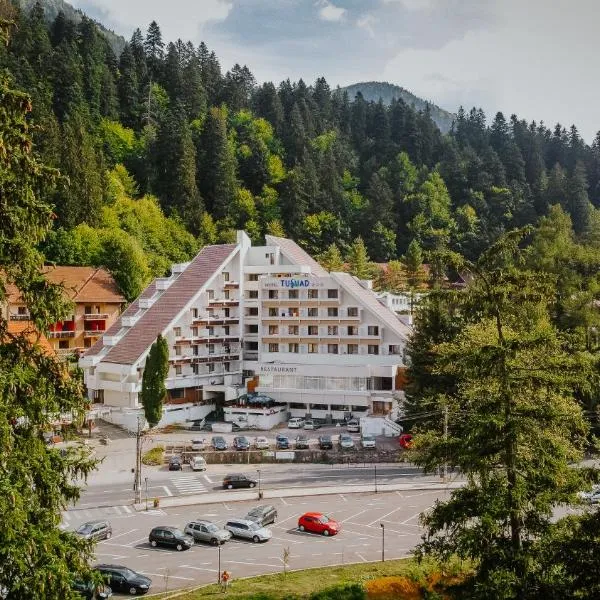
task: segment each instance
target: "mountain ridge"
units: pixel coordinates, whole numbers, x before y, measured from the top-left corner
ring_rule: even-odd
[[[417,111],[424,111],[428,106],[432,120],[438,125],[442,132],[446,133],[451,129],[452,125],[456,118],[455,114],[443,109],[432,102],[423,99],[402,87],[388,82],[368,81],[370,82],[360,82],[339,88],[343,91],[346,91],[352,100],[359,91],[367,101],[371,101],[378,102],[380,98],[387,105],[391,104],[393,100],[401,99],[410,106],[414,106]]]

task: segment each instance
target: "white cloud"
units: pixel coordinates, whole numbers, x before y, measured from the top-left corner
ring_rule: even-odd
[[[321,7],[319,10],[319,16],[321,20],[334,22],[338,22],[342,20],[347,12],[345,8],[339,7],[326,0],[322,0],[316,3]]]
[[[357,19],[356,24],[359,28],[366,30],[372,38],[375,38],[375,34],[374,27],[379,21],[374,15],[368,13]]]
[[[404,8],[410,11],[417,11],[430,10],[433,6],[433,0],[383,0],[384,4],[388,4],[397,3],[401,4]]]

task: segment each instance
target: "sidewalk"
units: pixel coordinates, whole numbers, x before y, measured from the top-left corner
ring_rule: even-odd
[[[340,486],[328,486],[308,488],[286,488],[261,490],[260,495],[256,488],[248,490],[209,493],[165,498],[160,499],[160,508],[166,508],[195,505],[254,500],[264,500],[274,498],[284,498],[357,493],[384,493],[394,491],[429,491],[458,489],[464,485],[464,481],[439,482],[432,481],[428,482],[420,482],[377,485],[377,491],[373,484],[368,484]],[[146,503],[133,504],[135,510],[139,512],[147,510]]]

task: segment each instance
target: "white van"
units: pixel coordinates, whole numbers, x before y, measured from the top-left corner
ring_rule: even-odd
[[[193,471],[202,471],[206,470],[207,466],[206,460],[201,456],[193,456],[190,460],[190,467],[191,467]]]
[[[288,424],[288,428],[300,428],[304,427],[305,422],[303,418],[297,417],[293,417],[289,419]]]

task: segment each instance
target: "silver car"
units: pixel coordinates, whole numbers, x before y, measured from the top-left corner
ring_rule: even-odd
[[[222,544],[233,537],[230,532],[217,526],[217,525],[209,521],[203,520],[198,520],[187,523],[183,532],[193,537],[196,542],[200,541],[209,543],[215,545]]]
[[[255,543],[268,541],[272,536],[271,530],[262,526],[254,521],[243,519],[229,519],[224,527],[235,537],[251,540]]]
[[[363,448],[366,449],[375,449],[376,447],[376,440],[374,436],[370,435],[363,435],[361,439],[361,443]]]
[[[339,437],[339,443],[341,448],[344,449],[351,449],[355,447],[354,442],[351,436],[347,434],[341,434]]]

